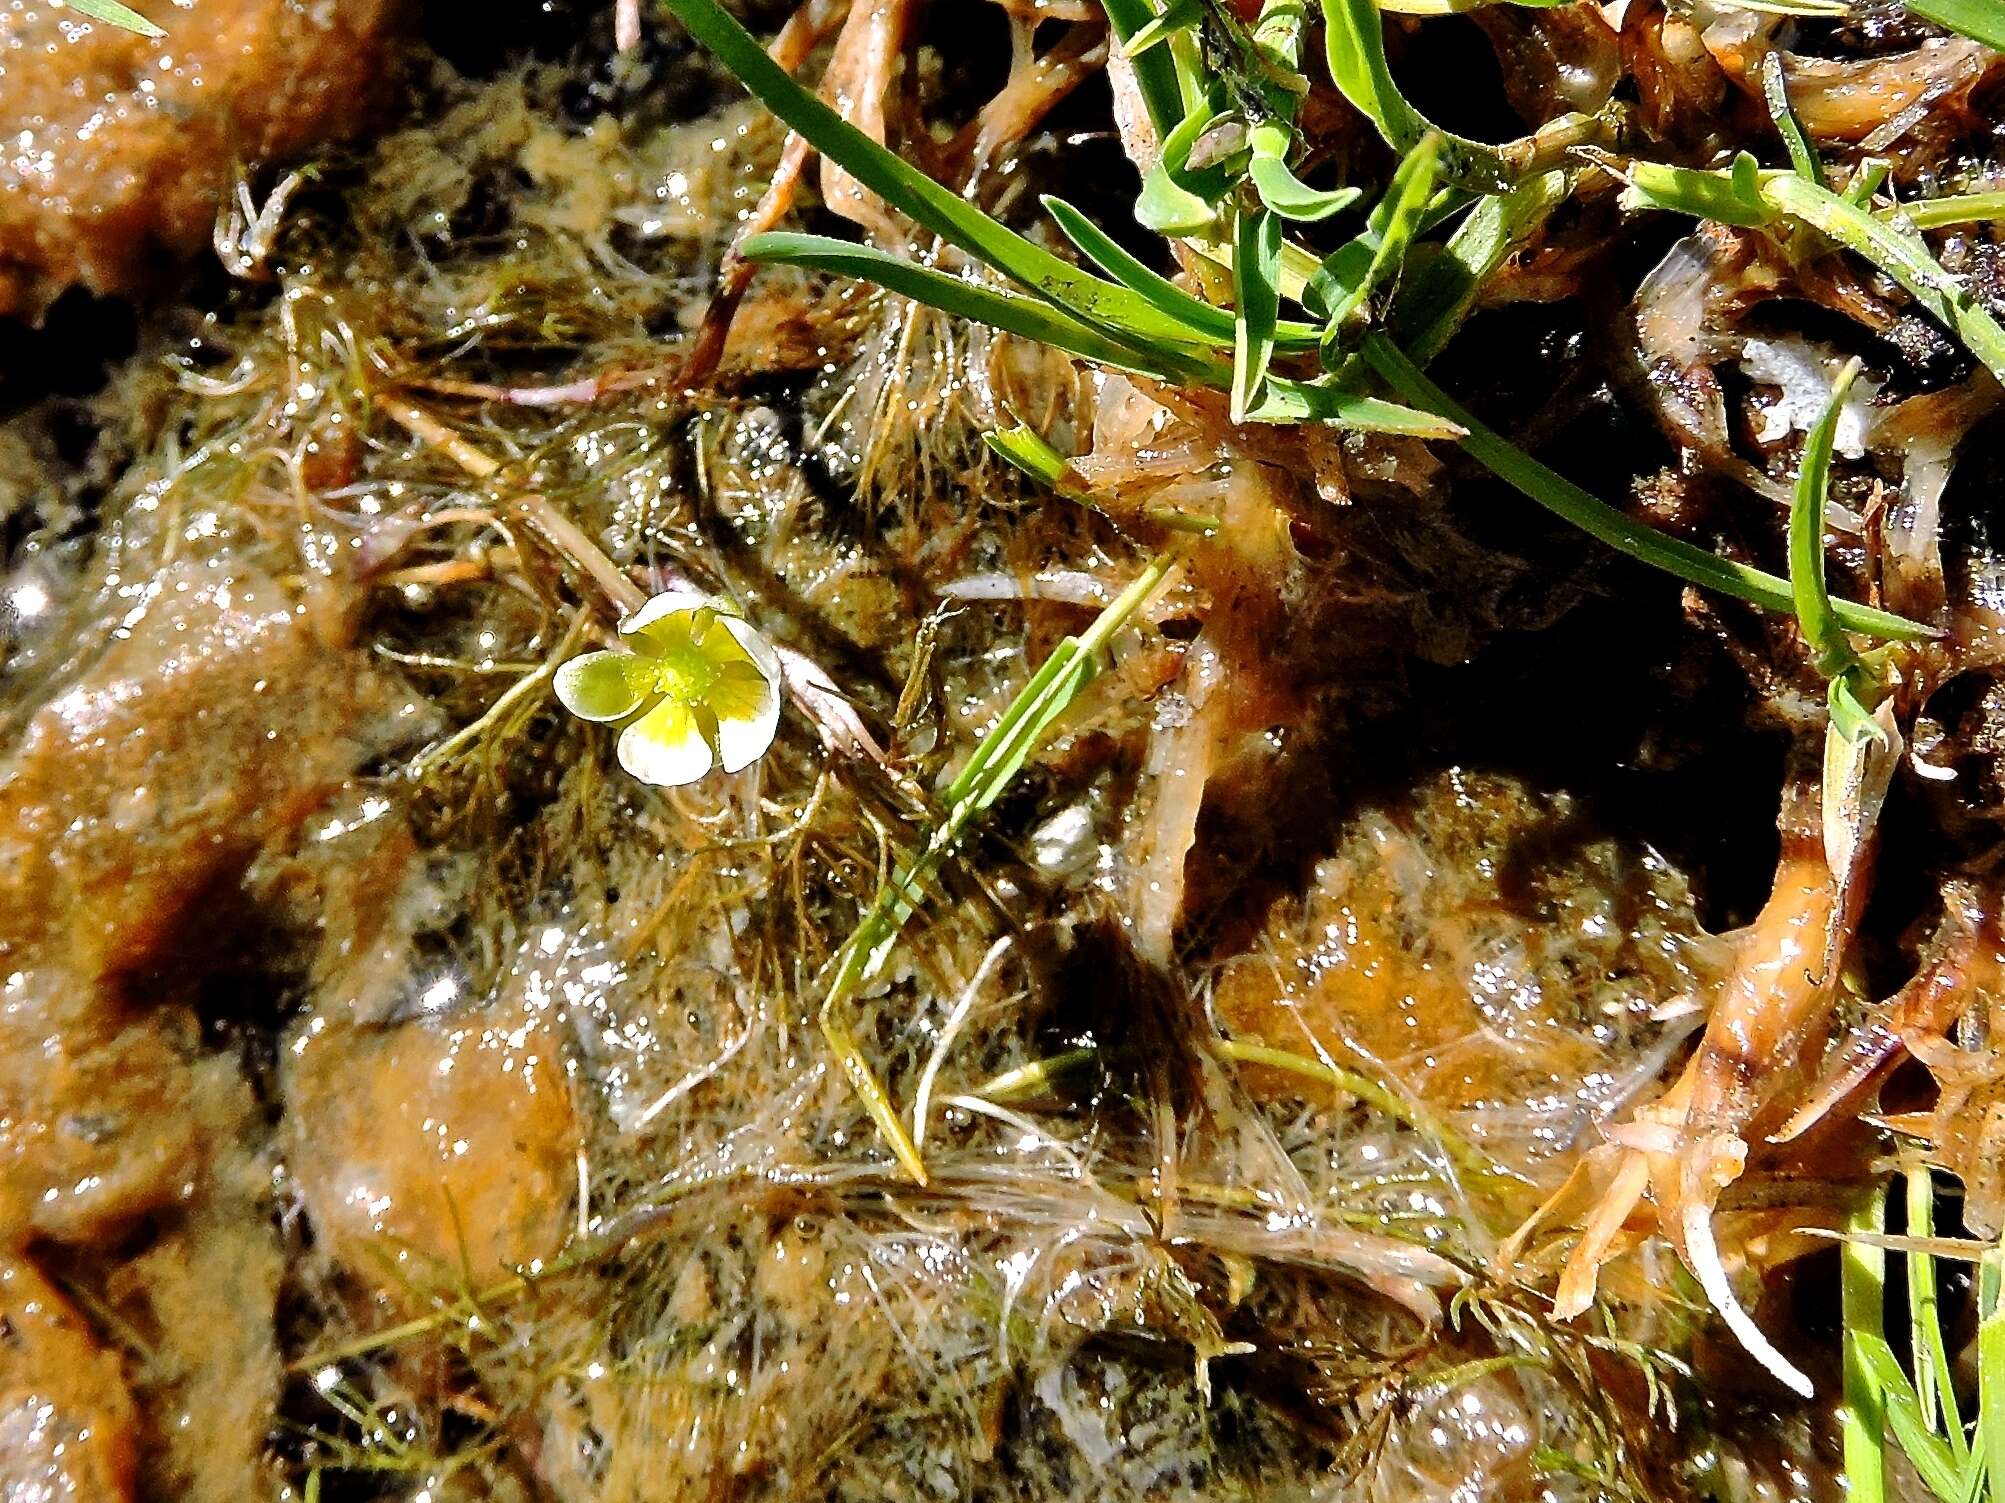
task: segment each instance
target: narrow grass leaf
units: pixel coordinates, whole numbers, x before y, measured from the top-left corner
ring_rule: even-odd
[[[1918,229],[1940,228],[1970,223],[1994,223],[2005,220],[2005,192],[1989,191],[1976,193],[1949,195],[1906,203],[1880,212],[1879,217],[1885,220],[1904,219]]]
[[[1139,92],[1159,140],[1166,136],[1182,116],[1183,109],[1172,63],[1162,52],[1150,52],[1134,59],[1132,64]],[[1148,0],[1101,0],[1116,41],[1125,43],[1151,22],[1155,14]]]
[[[1235,233],[1234,287],[1235,291],[1235,340],[1230,402],[1233,422],[1245,422],[1263,387],[1274,352],[1274,333],[1279,304],[1278,286],[1281,227],[1280,217],[1264,209],[1241,210]]]
[[[863,244],[791,232],[768,232],[747,238],[742,251],[748,260],[768,264],[790,264],[868,281],[942,311],[1045,343],[1083,359],[1168,381],[1230,389],[1233,364],[1204,352],[1141,347],[1074,319],[1060,309],[1022,295],[971,283]],[[1308,382],[1269,376],[1263,401],[1248,417],[1254,421],[1318,421],[1358,429],[1437,439],[1460,437],[1461,428],[1437,415],[1366,396],[1331,382]]]
[[[63,0],[68,9],[85,16],[151,39],[165,37],[166,31],[136,11],[114,0]]]
[[[1809,182],[1820,185],[1825,182],[1823,171],[1813,146],[1794,112],[1789,100],[1779,52],[1771,51],[1764,56],[1761,67],[1761,82],[1765,102],[1795,171]]]
[[[867,281],[946,312],[1048,344],[1093,362],[1166,379],[1213,383],[1224,362],[1201,359],[1181,348],[1162,348],[1122,337],[1121,333],[1085,323],[1056,306],[1007,290],[982,286],[864,244],[792,232],[766,232],[748,238],[741,250],[749,262],[795,265]]]
[[[1144,265],[1071,204],[1054,196],[1046,196],[1041,201],[1060,229],[1076,247],[1110,277],[1137,292],[1194,332],[1220,345],[1229,347],[1236,333],[1233,312],[1206,302]],[[1313,347],[1321,333],[1314,325],[1281,319],[1275,329],[1277,348]]]
[[[1912,14],[2005,53],[2005,8],[1995,0],[1906,0],[1906,9]]]
[[[1165,8],[1145,24],[1120,40],[1122,53],[1131,60],[1142,57],[1177,33],[1194,29],[1201,23],[1203,12],[1198,0],[1172,0]]]
[[[1298,222],[1321,222],[1358,202],[1362,191],[1349,185],[1321,191],[1300,182],[1286,163],[1286,152],[1293,139],[1292,130],[1271,120],[1258,125],[1248,134],[1252,155],[1247,174],[1263,206],[1286,219]]]
[[[712,0],[662,0],[684,25],[777,117],[860,182],[927,229],[1013,279],[1035,295],[1086,320],[1115,323],[1150,338],[1175,341],[1186,336],[1177,324],[1130,290],[1089,276],[1009,229],[945,187],[935,183],[843,119],[782,70],[740,24]]]
[[[1986,1492],[1993,1503],[2005,1498],[2005,1307],[2001,1307],[2001,1282],[2005,1282],[2005,1249],[1989,1249],[1979,1267],[1978,1392],[1977,1438],[1986,1471]]]
[[[1885,1251],[1869,1243],[1849,1240],[1841,1246],[1841,1309],[1844,1406],[1842,1439],[1848,1498],[1854,1503],[1885,1503],[1884,1437],[1887,1367],[1899,1378],[1898,1367],[1883,1337]],[[1876,1232],[1884,1230],[1884,1189],[1876,1187],[1847,1225],[1850,1230]]]
[[[1668,537],[1632,519],[1562,477],[1484,425],[1440,390],[1381,333],[1365,338],[1361,350],[1365,360],[1395,394],[1414,405],[1448,418],[1467,431],[1462,445],[1487,468],[1530,499],[1618,551],[1691,583],[1783,613],[1793,610],[1791,583],[1772,574],[1716,556],[1680,539]],[[1884,611],[1840,601],[1833,607],[1844,628],[1880,637],[1917,641],[1934,635],[1929,628]]]
[[[1530,175],[1504,195],[1480,198],[1440,250],[1403,281],[1388,319],[1393,338],[1422,367],[1432,362],[1465,320],[1483,286],[1513,251],[1530,241],[1571,190],[1570,174],[1558,169]]]
[[[1434,190],[1439,163],[1441,137],[1431,130],[1401,161],[1372,219],[1378,242],[1363,272],[1330,310],[1322,340],[1324,365],[1333,365],[1339,350],[1360,334],[1374,296],[1399,276]]]
[[[1432,126],[1406,98],[1392,76],[1385,53],[1382,20],[1375,0],[1322,0],[1327,60],[1332,79],[1348,101],[1368,118],[1398,154],[1411,151]],[[1499,149],[1443,131],[1442,174],[1450,180],[1483,193],[1501,193],[1510,187],[1514,176]]]
[[[1827,586],[1823,535],[1837,425],[1861,364],[1855,357],[1840,371],[1827,402],[1805,437],[1790,512],[1788,555],[1794,608],[1805,639],[1813,652],[1819,672],[1828,678],[1838,676],[1857,660],[1837,620]]]
[[[1166,554],[1151,560],[1123,593],[1102,612],[1084,634],[1063,640],[972,752],[968,762],[944,792],[945,811],[921,847],[903,859],[877,892],[830,965],[830,981],[821,1010],[822,1026],[858,1094],[901,1163],[922,1184],[925,1180],[924,1164],[882,1086],[864,1060],[841,1015],[860,988],[883,969],[905,925],[923,901],[943,862],[955,851],[975,821],[994,804],[1083,687],[1097,675],[1110,642],[1167,577],[1172,559]]]
[[[1955,332],[1992,374],[2005,381],[2005,330],[1956,278],[1941,267],[1921,241],[1886,224],[1864,208],[1791,174],[1772,178],[1762,186],[1762,195],[1779,209],[1866,258],[1903,286],[1923,307]]]
[[[1945,1337],[1942,1329],[1935,1256],[1918,1248],[1907,1253],[1906,1270],[1910,1339],[1920,1413],[1925,1424],[1946,1438],[1960,1467],[1967,1467],[1970,1448],[1959,1413]],[[1931,1171],[1919,1166],[1908,1169],[1904,1175],[1908,1235],[1924,1242],[1934,1237],[1935,1188]]]

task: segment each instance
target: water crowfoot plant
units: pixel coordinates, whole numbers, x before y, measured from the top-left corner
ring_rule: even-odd
[[[660,786],[680,786],[702,778],[716,765],[733,774],[760,759],[775,738],[780,708],[780,665],[773,647],[725,602],[684,589],[659,594],[619,625],[620,646],[572,658],[556,671],[556,696],[574,714],[591,721],[623,724],[616,751],[621,765],[640,781]]]

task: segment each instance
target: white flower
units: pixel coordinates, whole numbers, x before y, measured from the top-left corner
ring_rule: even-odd
[[[555,677],[556,696],[573,713],[592,722],[625,722],[616,748],[619,761],[636,779],[660,786],[681,786],[703,777],[715,764],[735,773],[760,758],[774,740],[780,709],[780,664],[772,646],[725,602],[687,590],[671,590],[653,598],[620,625],[621,648],[584,654],[561,665]]]

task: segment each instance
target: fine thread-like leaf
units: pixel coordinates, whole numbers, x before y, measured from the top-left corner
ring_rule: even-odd
[[[1687,581],[1785,614],[1794,608],[1790,581],[1721,557],[1639,523],[1553,471],[1482,424],[1433,383],[1381,334],[1366,337],[1360,353],[1395,394],[1420,407],[1450,419],[1466,430],[1463,447],[1500,478],[1532,500],[1620,552]],[[1833,608],[1845,628],[1880,637],[1917,641],[1934,635],[1929,628],[1884,611],[1840,601]]]
[[[858,990],[882,969],[903,929],[918,908],[945,858],[956,849],[974,822],[999,798],[1080,691],[1101,671],[1102,661],[1115,636],[1163,583],[1174,561],[1170,554],[1153,558],[1081,636],[1064,638],[1011,703],[995,726],[979,740],[968,762],[943,793],[944,812],[920,848],[906,856],[879,889],[833,961],[821,1011],[822,1026],[877,1126],[909,1174],[921,1184],[927,1179],[923,1161],[885,1092],[851,1039],[841,1014]]]

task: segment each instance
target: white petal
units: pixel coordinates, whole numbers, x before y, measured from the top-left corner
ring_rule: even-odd
[[[755,628],[736,614],[720,613],[718,620],[750,657],[770,684],[778,685],[781,674],[780,660],[771,643]]]
[[[686,709],[678,703],[666,700],[625,728],[619,739],[616,753],[623,768],[640,781],[658,786],[681,786],[703,777],[712,768],[712,753]]]
[[[680,588],[665,591],[650,598],[642,607],[620,623],[619,632],[624,637],[631,637],[640,633],[648,626],[680,611],[693,611],[704,607],[721,608],[721,603],[711,597],[690,589]]]
[[[734,773],[756,761],[769,749],[775,737],[781,706],[777,682],[769,677],[757,708],[753,715],[718,719],[718,735],[720,760],[725,772]]]
[[[555,694],[568,710],[583,719],[601,722],[619,720],[639,707],[644,697],[642,676],[633,671],[641,665],[632,653],[596,650],[571,659],[559,666],[554,679]]]

